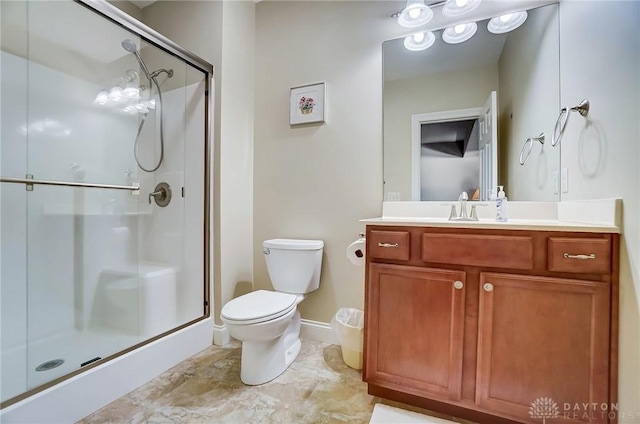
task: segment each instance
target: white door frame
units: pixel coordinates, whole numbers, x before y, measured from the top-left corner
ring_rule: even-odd
[[[411,115],[411,201],[421,201],[421,195],[420,190],[421,184],[420,177],[421,141],[421,128],[422,124],[442,122],[452,122],[470,119],[478,119],[484,115],[484,107],[472,108],[417,114]]]

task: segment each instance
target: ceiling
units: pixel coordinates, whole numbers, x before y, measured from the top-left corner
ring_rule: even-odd
[[[152,4],[156,2],[158,0],[128,0],[132,3],[141,9]]]

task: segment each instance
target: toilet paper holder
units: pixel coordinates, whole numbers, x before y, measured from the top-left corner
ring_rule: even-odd
[[[347,247],[347,258],[355,265],[364,265],[366,244],[365,239],[365,233],[358,233],[358,239],[356,240]]]

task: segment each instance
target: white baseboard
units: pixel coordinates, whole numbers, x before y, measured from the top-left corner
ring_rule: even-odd
[[[301,327],[300,336],[305,339],[332,344],[339,344],[331,328],[329,323],[320,322],[306,319],[301,319]]]
[[[225,325],[214,325],[213,334],[213,344],[217,346],[224,346],[230,343],[230,337],[229,332]]]

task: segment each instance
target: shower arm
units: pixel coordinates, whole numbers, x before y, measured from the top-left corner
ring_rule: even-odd
[[[161,73],[166,73],[168,77],[168,78],[172,78],[174,73],[174,72],[172,69],[168,70],[163,68],[155,71],[150,74],[150,78],[154,79],[158,77]]]

